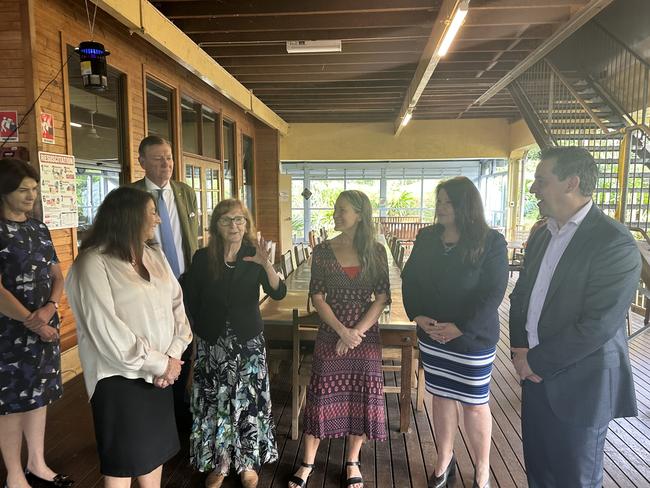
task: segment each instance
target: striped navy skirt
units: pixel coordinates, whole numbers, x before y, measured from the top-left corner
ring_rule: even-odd
[[[464,354],[450,351],[443,346],[437,346],[419,340],[420,358],[425,374],[426,390],[433,395],[456,400],[469,405],[479,405],[489,402],[489,388],[493,363],[496,353],[496,346],[489,349]]]

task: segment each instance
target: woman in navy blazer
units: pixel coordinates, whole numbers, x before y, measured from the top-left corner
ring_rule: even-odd
[[[455,474],[454,440],[458,427],[458,401],[462,406],[465,426],[476,458],[474,487],[489,487],[489,456],[491,437],[491,415],[488,402],[490,377],[499,334],[498,308],[504,296],[508,277],[506,242],[503,236],[486,225],[480,194],[472,182],[464,177],[455,177],[437,186],[436,223],[420,231],[409,259],[402,272],[404,304],[410,319],[417,323],[420,354],[425,371],[426,388],[433,396],[433,418],[439,455],[428,487],[440,488],[446,486],[449,478]]]
[[[239,200],[230,199],[219,202],[213,213],[210,225],[210,241],[207,247],[197,251],[184,281],[187,308],[192,319],[196,340],[196,357],[194,363],[191,407],[194,419],[190,441],[191,463],[200,470],[210,472],[206,480],[206,488],[219,488],[233,466],[245,488],[254,488],[257,484],[257,471],[262,464],[274,462],[278,456],[274,435],[263,327],[259,306],[259,286],[273,299],[280,300],[286,295],[286,286],[274,270],[266,252],[264,242],[257,243],[254,224],[246,207]]]

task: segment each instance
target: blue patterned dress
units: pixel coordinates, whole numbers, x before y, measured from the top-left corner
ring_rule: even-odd
[[[40,340],[39,336],[26,328],[22,323],[0,314],[0,415],[29,411],[48,405],[62,396],[60,364],[60,345],[58,341],[47,343]],[[28,310],[33,311],[43,306],[50,298],[53,282],[49,266],[59,262],[47,227],[40,221],[30,218],[23,222],[18,222],[0,219],[0,273],[3,286],[19,300]],[[59,316],[55,313],[50,324],[59,329]]]

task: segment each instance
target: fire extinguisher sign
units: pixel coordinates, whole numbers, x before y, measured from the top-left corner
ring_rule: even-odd
[[[18,142],[19,140],[17,126],[17,111],[0,111],[0,144],[7,142]]]

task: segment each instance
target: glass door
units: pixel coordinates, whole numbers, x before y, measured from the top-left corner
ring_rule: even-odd
[[[184,156],[185,176],[185,181],[195,192],[197,200],[198,214],[200,225],[198,232],[199,247],[203,247],[207,244],[209,236],[209,227],[211,215],[214,208],[221,199],[221,177],[222,165],[218,162],[202,159],[185,154]]]

